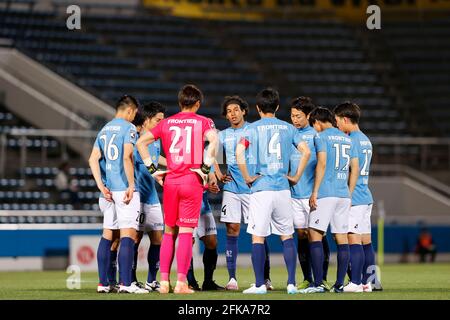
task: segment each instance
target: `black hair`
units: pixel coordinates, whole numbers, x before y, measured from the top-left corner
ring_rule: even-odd
[[[134,108],[139,108],[139,104],[138,100],[134,97],[130,95],[123,95],[116,103],[116,110],[123,110],[129,106],[131,106]]]
[[[136,126],[136,127],[138,126],[142,126],[145,121],[144,117],[142,115],[142,111],[139,109],[135,116],[134,121],[133,119],[132,124]]]
[[[240,106],[241,111],[245,111],[244,117],[248,116],[249,110],[249,105],[245,100],[240,97],[236,95],[232,96],[226,96],[222,104],[222,116],[226,117],[227,113],[227,106],[231,104],[236,104]]]
[[[345,102],[340,104],[335,107],[333,111],[334,111],[335,115],[339,117],[348,117],[353,124],[358,124],[360,119],[361,113],[360,107],[356,104],[352,102],[347,101]]]
[[[309,122],[312,127],[316,121],[319,121],[324,123],[328,122],[332,124],[334,126],[336,126],[336,121],[333,113],[328,109],[324,107],[319,106],[314,109],[313,109],[309,115]]]
[[[312,99],[309,97],[300,96],[295,98],[291,100],[291,107],[303,112],[307,117],[314,108],[316,106],[312,103]]]
[[[262,113],[275,113],[276,110],[279,105],[280,101],[280,99],[278,91],[272,88],[266,88],[259,92],[256,97],[256,104],[259,108]]]
[[[181,108],[188,108],[192,107],[198,100],[202,104],[204,98],[202,93],[201,90],[194,85],[190,84],[183,86],[180,90],[178,94],[178,102]]]
[[[166,111],[165,107],[160,103],[155,101],[152,101],[143,105],[142,105],[137,114],[133,122],[134,126],[142,126],[144,122],[148,119],[150,119],[157,115],[159,113],[163,113],[163,115]]]

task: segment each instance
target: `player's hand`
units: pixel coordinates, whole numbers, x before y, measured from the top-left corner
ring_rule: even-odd
[[[151,175],[160,186],[163,186],[165,177],[169,170],[157,170],[152,174]]]
[[[210,179],[208,186],[208,191],[214,194],[216,194],[220,192],[220,188],[219,187],[216,179]]]
[[[134,186],[131,186],[126,189],[125,194],[123,200],[123,201],[127,206],[130,203],[133,197],[134,191]]]
[[[246,184],[250,187],[251,187],[254,182],[259,178],[262,176],[258,174],[259,175],[254,176],[250,176],[246,178],[245,179]]]
[[[317,207],[317,193],[312,193],[310,199],[309,198],[309,203],[311,211],[316,209]]]
[[[295,175],[296,176],[289,176],[287,175],[286,177],[291,185],[292,186],[296,185],[300,179],[300,177]]]
[[[100,189],[101,192],[103,196],[106,201],[113,202],[112,197],[112,193],[107,187],[103,186]]]
[[[232,175],[225,174],[227,175],[222,175],[222,176],[219,180],[223,183],[225,184],[232,181],[233,180],[231,176]]]

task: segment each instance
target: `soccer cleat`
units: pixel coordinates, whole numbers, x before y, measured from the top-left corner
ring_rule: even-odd
[[[103,286],[102,284],[98,284],[97,289],[97,293],[109,293],[111,291],[111,287],[109,286]]]
[[[342,285],[338,287],[339,286],[333,285],[333,286],[330,291],[330,292],[337,293],[343,293],[344,291],[344,286]]]
[[[323,280],[322,283],[321,287],[322,285],[326,291],[329,292],[331,289],[331,287],[329,283],[325,280]]]
[[[231,291],[235,291],[239,290],[238,284],[236,279],[232,278],[231,278],[225,287],[225,289]]]
[[[343,292],[350,293],[362,293],[363,291],[363,285],[361,284],[358,285],[352,282],[350,282],[343,288]]]
[[[307,288],[311,286],[313,284],[307,280],[304,280],[298,287],[299,290],[302,290]]]
[[[255,284],[252,284],[251,287],[243,291],[243,294],[266,294],[267,292],[267,288],[265,284],[262,285],[258,287],[257,288]]]
[[[266,289],[270,291],[274,290],[274,288],[272,284],[270,279],[266,279],[265,282]]]
[[[150,292],[159,292],[160,286],[159,282],[155,280],[156,281],[150,282],[152,283],[146,282],[145,285],[145,289],[146,289]]]
[[[202,286],[201,291],[221,291],[225,290],[225,288],[216,284],[214,281],[205,281],[207,282],[203,282]]]
[[[200,291],[202,290],[199,285],[197,281],[196,281],[192,283],[188,283],[189,289],[196,291]]]
[[[133,285],[127,286],[119,285],[119,288],[118,293],[123,293],[140,294],[145,294],[149,293],[149,291],[145,289],[143,289],[137,286],[132,284]]]
[[[295,294],[299,293],[299,292],[298,288],[294,285],[292,284],[288,284],[287,289],[287,293],[290,294]]]
[[[119,291],[119,287],[116,283],[115,285],[110,285],[110,291],[108,292],[113,293],[118,293]]]
[[[144,289],[145,289],[145,287],[143,283],[141,282],[135,281],[130,285],[135,286],[139,288]]]
[[[305,294],[320,293],[324,293],[326,292],[325,288],[321,285],[317,287],[313,286],[311,286],[307,288],[300,290],[299,289],[299,293]]]
[[[195,291],[189,288],[188,284],[184,282],[177,281],[177,283],[175,287],[173,292],[176,294],[191,294],[195,293]]]
[[[160,284],[159,293],[164,294],[166,294],[170,292],[170,285],[169,281],[161,281]]]
[[[364,285],[363,283],[363,292],[368,293],[372,292],[372,287],[371,283],[366,284]]]

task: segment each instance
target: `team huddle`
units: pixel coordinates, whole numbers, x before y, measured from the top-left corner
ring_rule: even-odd
[[[251,260],[256,280],[243,294],[264,294],[273,288],[270,278],[270,254],[266,238],[272,234],[279,235],[287,271],[287,293],[366,292],[382,289],[374,274],[375,258],[371,242],[371,215],[373,200],[368,185],[372,148],[370,141],[359,129],[360,109],[355,103],[345,102],[331,110],[314,106],[310,98],[300,97],[290,102],[292,125],[275,117],[281,103],[278,92],[271,88],[264,89],[256,96],[256,109],[261,119],[249,124],[245,119],[249,111],[248,103],[238,96],[225,96],[221,113],[230,123],[230,127],[218,133],[212,120],[197,114],[203,100],[203,93],[193,85],[185,85],[178,93],[180,112],[165,119],[165,109],[159,102],[151,102],[141,106],[133,96],[123,96],[116,104],[116,116],[99,131],[89,162],[96,183],[101,193],[99,204],[104,217],[103,233],[97,252],[99,279],[97,292],[144,293],[155,291],[160,293],[191,294],[198,290],[239,290],[237,272],[238,241],[241,223],[247,224],[246,230],[252,237]],[[229,280],[224,288],[216,284],[212,278],[217,262],[217,231],[207,193],[219,193],[222,186],[223,192],[220,221],[226,224],[226,258]],[[149,234],[148,275],[144,285],[136,277],[138,249],[144,233]],[[201,288],[193,275],[192,246],[196,235],[203,244],[204,281]],[[329,226],[337,245],[337,275],[335,284],[330,286],[327,281],[330,252],[326,235]],[[177,265],[176,285],[172,288],[170,281],[171,266],[175,257]],[[297,258],[303,273],[303,283],[296,283]],[[159,201],[156,182],[163,187],[163,209]],[[351,281],[344,285],[346,273]],[[225,164],[226,172],[222,172],[220,164]],[[294,241],[294,232],[298,237],[297,247]]]

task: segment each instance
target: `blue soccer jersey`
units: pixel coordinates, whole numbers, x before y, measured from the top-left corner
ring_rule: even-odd
[[[232,180],[224,185],[223,190],[229,192],[240,194],[250,194],[250,189],[245,182],[237,164],[236,157],[235,153],[237,144],[240,140],[245,129],[248,127],[249,123],[245,122],[241,128],[235,129],[231,127],[224,130],[219,133],[219,137],[220,143],[223,148],[226,158],[227,170],[227,174],[231,176]]]
[[[121,118],[115,118],[104,126],[98,134],[95,142],[95,146],[99,147],[105,160],[105,171],[106,185],[109,187],[110,191],[125,191],[128,186],[127,178],[125,172],[123,159],[124,147],[125,144],[130,144],[135,145],[137,137],[136,129],[134,125]]]
[[[301,140],[306,142],[311,152],[310,158],[300,179],[297,184],[291,187],[291,194],[292,198],[299,199],[306,199],[310,197],[314,186],[315,170],[317,162],[316,149],[315,150],[314,138],[317,133],[315,129],[310,126],[303,128],[297,129],[300,136]],[[298,168],[299,162],[302,156],[300,152],[293,146],[293,151],[291,155],[290,164],[290,171],[291,175],[295,175]]]
[[[370,190],[368,185],[369,181],[369,175],[370,167],[372,156],[372,145],[369,139],[365,134],[360,131],[352,131],[350,135],[358,155],[360,172],[355,189],[352,195],[352,206],[361,205],[367,205],[373,203],[373,198]]]
[[[210,204],[208,199],[208,195],[207,191],[204,191],[203,193],[203,197],[202,201],[201,210],[200,214],[203,215],[207,214],[211,212],[212,212]]]
[[[138,187],[140,195],[140,199],[141,203],[152,205],[159,203],[159,200],[156,188],[156,182],[149,172],[144,163],[136,147],[134,153],[135,170],[137,179],[136,183]],[[161,150],[160,144],[160,140],[158,140],[148,145],[148,150],[150,154],[152,162],[157,167],[159,159]]]
[[[351,138],[336,128],[332,127],[318,133],[315,137],[316,152],[326,152],[326,166],[325,173],[318,192],[318,198],[332,197],[345,198],[349,198],[350,196],[348,184],[350,161],[354,158],[359,158]]]
[[[290,186],[286,176],[288,174],[290,157],[292,152],[292,145],[296,146],[300,141],[300,136],[294,126],[284,121],[274,118],[262,118],[248,126],[244,131],[243,136],[245,145],[248,147],[248,157],[246,161],[250,175],[253,176],[258,174],[262,176],[252,183],[251,192],[266,191],[274,191],[289,190]]]

